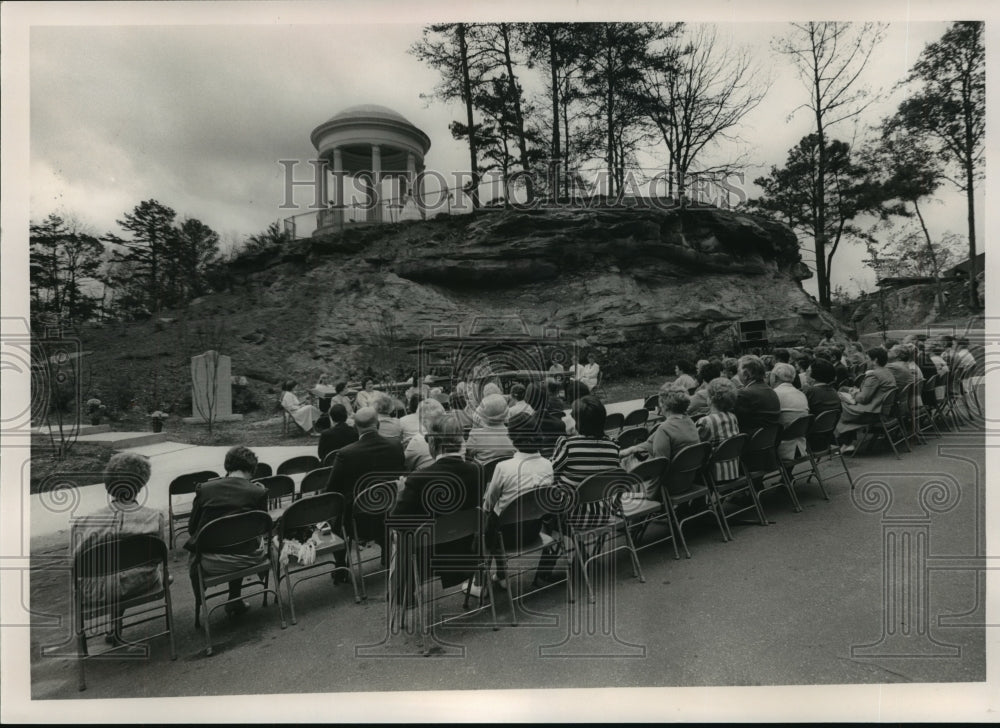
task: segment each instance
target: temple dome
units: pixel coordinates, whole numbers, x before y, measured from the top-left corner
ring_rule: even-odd
[[[339,112],[330,118],[328,122],[356,119],[380,119],[391,120],[412,126],[411,122],[399,113],[385,106],[374,104],[362,104],[350,107]]]

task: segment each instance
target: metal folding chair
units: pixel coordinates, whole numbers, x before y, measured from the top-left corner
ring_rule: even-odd
[[[624,425],[625,419],[624,414],[618,412],[607,415],[605,422],[605,433],[610,436],[613,437],[617,436]]]
[[[677,536],[684,549],[687,558],[692,558],[683,534],[683,523],[706,514],[711,514],[715,518],[724,542],[729,540],[728,534],[723,522],[721,506],[714,492],[703,482],[699,481],[712,451],[710,443],[697,443],[683,448],[674,455],[662,479],[663,499],[674,522]],[[686,515],[683,519],[679,519],[677,512],[679,506],[694,503],[702,500],[705,505],[702,509]],[[675,540],[674,547],[676,559],[680,559]]]
[[[305,580],[343,571],[349,574],[354,592],[355,603],[361,603],[354,571],[346,566],[340,566],[328,559],[320,561],[320,557],[332,557],[339,553],[346,554],[347,542],[343,532],[343,518],[344,506],[343,497],[338,493],[325,493],[295,502],[283,513],[277,524],[277,534],[279,555],[282,551],[289,534],[299,529],[314,527],[320,527],[312,537],[316,539],[315,552],[317,560],[307,565],[303,564],[293,567],[292,560],[299,561],[295,556],[289,556],[287,562],[279,559],[278,586],[285,581],[292,625],[297,624],[293,595],[295,586]],[[292,576],[307,572],[314,572],[297,580],[293,583]]]
[[[170,548],[174,548],[176,536],[188,531],[187,518],[191,515],[190,502],[186,510],[174,510],[174,496],[195,494],[198,484],[219,477],[218,472],[205,470],[178,476],[171,481],[168,488],[168,514],[169,544]]]
[[[311,455],[304,455],[291,458],[281,463],[278,467],[275,474],[280,475],[291,475],[307,473],[312,470],[321,467],[318,457]]]
[[[267,606],[267,594],[273,594],[278,607],[282,630],[287,627],[278,591],[277,566],[271,544],[273,521],[268,513],[261,511],[251,511],[215,519],[204,525],[197,535],[194,559],[201,608],[204,612],[204,623],[198,611],[195,616],[195,628],[203,626],[206,644],[206,655],[212,655],[212,646],[210,630],[210,616],[213,611],[236,600],[228,598],[228,588],[211,593],[207,591],[211,587],[225,585],[230,581],[252,577],[256,579],[245,586],[262,587],[248,596],[264,595],[263,606]],[[254,542],[263,539],[266,549],[264,556],[254,564],[220,574],[208,575],[203,571],[203,559],[206,554],[230,552],[233,547]],[[209,608],[208,599],[226,595],[226,599],[213,607]],[[268,586],[271,575],[274,575],[274,588]]]
[[[744,464],[740,458],[748,437],[745,433],[722,440],[714,449],[708,459],[705,468],[706,477],[709,487],[717,497],[722,518],[722,522],[730,539],[734,536],[729,525],[729,519],[748,510],[755,510],[762,526],[766,526],[767,522],[756,491]],[[721,481],[716,474],[716,465],[734,460],[737,464],[737,477]],[[724,508],[726,500],[740,494],[750,495],[751,504],[727,514]]]
[[[258,478],[253,481],[265,487],[267,491],[268,507],[271,509],[277,508],[282,505],[285,498],[293,499],[295,494],[295,485],[293,480],[290,476],[282,475],[274,475],[266,477]]]
[[[110,622],[114,638],[120,637],[124,629],[164,618],[166,630],[142,638],[144,643],[164,635],[169,635],[171,661],[176,658],[167,546],[160,538],[148,535],[130,535],[101,541],[79,550],[73,557],[72,578],[74,629],[78,648],[79,690],[86,690],[85,660],[133,647],[137,644],[123,640],[112,647],[94,655],[89,654],[87,642],[88,623],[98,622],[96,629],[106,629]],[[121,572],[142,566],[154,566],[160,570],[160,588],[126,598],[111,593],[107,602],[95,603],[87,600],[84,593],[84,580],[112,578]],[[139,611],[130,611],[140,607],[145,607]]]
[[[332,467],[319,467],[306,473],[299,486],[299,490],[296,499],[325,490],[328,484]]]

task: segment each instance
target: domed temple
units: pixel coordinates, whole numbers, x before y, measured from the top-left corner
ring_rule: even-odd
[[[366,104],[345,109],[318,126],[311,132],[311,141],[324,165],[320,188],[321,199],[331,201],[331,207],[319,212],[315,236],[341,229],[353,221],[345,220],[345,210],[353,201],[345,197],[344,178],[350,174],[359,181],[366,194],[365,216],[361,223],[381,223],[385,214],[381,190],[384,180],[394,180],[399,187],[390,198],[401,214],[405,206],[412,205],[423,217],[421,178],[417,176],[425,169],[424,158],[431,145],[429,137],[399,113],[385,106]],[[332,197],[328,196],[328,175],[331,171],[333,180]]]

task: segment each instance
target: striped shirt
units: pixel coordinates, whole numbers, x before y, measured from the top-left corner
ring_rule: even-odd
[[[696,425],[702,442],[709,442],[713,448],[726,439],[740,434],[739,424],[735,415],[730,412],[712,412],[697,421]],[[739,476],[739,459],[734,459],[716,463],[714,476],[717,482],[722,482],[735,479]]]
[[[582,435],[575,435],[561,438],[556,442],[552,463],[557,484],[569,487],[575,491],[588,476],[620,467],[619,445],[608,437],[593,438]],[[610,510],[607,503],[601,502],[579,505],[570,516],[570,525],[579,529],[588,529],[605,523],[609,518]]]

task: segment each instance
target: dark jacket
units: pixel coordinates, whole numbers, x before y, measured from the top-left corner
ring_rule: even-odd
[[[403,447],[398,441],[385,438],[374,432],[367,432],[359,440],[340,449],[334,459],[326,491],[339,493],[343,496],[345,505],[345,515],[349,524],[353,514],[353,502],[358,493],[374,484],[389,481],[395,481],[404,471],[404,460]]]
[[[772,388],[761,382],[755,382],[737,390],[737,399],[734,412],[737,417],[741,432],[750,433],[762,427],[778,424],[781,406],[777,395]]]
[[[318,444],[318,456],[321,462],[322,462],[327,454],[335,450],[338,450],[347,445],[358,441],[358,435],[355,428],[344,423],[336,423],[330,428],[321,433]]]
[[[257,510],[267,511],[267,491],[265,487],[242,478],[234,477],[224,477],[207,481],[198,485],[193,503],[188,525],[190,537],[184,548],[193,551],[199,531],[206,524],[213,520],[225,516]],[[245,546],[241,545],[227,549],[226,553],[253,553],[258,547],[257,542],[248,542]]]
[[[460,454],[456,453],[441,458],[407,476],[393,515],[432,515],[428,505],[438,512],[452,512],[476,507],[481,504],[484,485],[482,481],[482,470],[478,463],[466,461]]]

